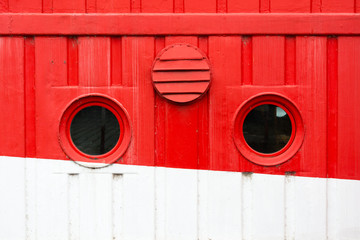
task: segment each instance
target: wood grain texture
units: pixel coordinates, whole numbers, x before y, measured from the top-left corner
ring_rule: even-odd
[[[231,125],[232,120],[235,110],[228,102],[237,97],[231,94],[226,90],[230,88],[241,85],[241,37],[237,36],[232,37],[209,37],[209,56],[213,66],[213,82],[209,94],[209,123],[210,129],[209,133],[210,147],[210,154],[209,165],[210,169],[231,169],[235,170],[239,168],[238,153],[233,147]],[[228,159],[225,161],[222,159]]]
[[[36,157],[36,136],[35,131],[36,133],[35,127],[36,123],[35,112],[35,42],[33,37],[28,37],[24,39],[24,91],[25,120],[25,132],[24,130],[25,138],[25,153],[26,157]]]
[[[359,37],[339,37],[338,42],[338,114],[337,118],[338,122],[338,151],[336,169],[336,177],[349,178],[351,179],[355,177],[358,179],[360,174],[360,163],[355,159],[358,159],[360,155],[359,146],[360,137],[359,124],[360,115],[357,107],[360,101],[359,88],[360,86],[358,81],[360,72],[359,69],[360,51],[359,44],[360,40]],[[336,163],[330,162],[331,165]]]
[[[284,47],[285,42],[285,38],[281,36],[277,37],[278,36],[254,36],[252,41],[253,47],[253,84],[266,86],[273,85],[283,85],[285,81],[284,82],[285,64],[284,62],[285,58]]]
[[[228,12],[231,13],[245,12],[254,13],[259,13],[260,1],[256,0],[248,0],[244,1],[232,0],[227,0]]]
[[[111,86],[110,71],[111,66],[110,61],[111,61],[110,54],[110,37],[97,37],[93,38],[85,37],[79,37],[78,41],[79,62],[79,85],[82,86],[92,87],[105,86]]]
[[[305,0],[271,0],[270,4],[271,6],[271,11],[272,13],[281,12],[288,13],[292,12],[293,13],[305,13],[310,12],[311,8],[311,1]]]
[[[25,127],[25,120],[24,113],[25,115],[24,94],[25,89],[24,80],[24,37],[0,37],[0,103],[0,110],[2,114],[0,133],[0,151],[1,155],[10,156],[16,156],[16,155],[24,157],[25,151],[25,137],[24,133]]]
[[[44,35],[159,35],[209,35],[257,34],[268,35],[289,34],[294,35],[298,34],[302,35],[306,34],[329,35],[339,34],[343,35],[360,34],[360,16],[353,14],[275,14],[188,14],[176,15],[163,13],[165,14],[111,14],[107,15],[93,14],[0,14],[0,20],[3,24],[0,27],[0,34],[15,35],[27,34]]]

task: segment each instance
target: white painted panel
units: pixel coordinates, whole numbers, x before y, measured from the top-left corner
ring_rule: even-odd
[[[197,172],[198,184],[198,220],[197,218],[198,224],[198,239],[201,240],[206,240],[210,239],[210,229],[211,227],[208,220],[209,218],[209,210],[211,211],[209,207],[210,194],[213,193],[208,189],[209,185],[209,178],[212,176],[209,176],[213,173],[210,171],[202,170]]]
[[[360,206],[359,208],[360,200],[360,181],[349,180],[333,179],[328,179],[329,205],[328,219],[329,223],[328,230],[329,228],[329,239],[334,240],[351,240],[360,239]]]
[[[242,207],[241,205],[242,213],[242,239],[244,240],[248,240],[253,239],[253,229],[252,225],[253,219],[253,196],[252,177],[253,173],[242,173],[242,186],[241,190],[242,200]]]
[[[118,240],[123,239],[122,236],[124,223],[123,222],[124,220],[122,216],[123,210],[123,174],[112,174],[112,179],[113,177],[112,184],[112,216],[113,240]]]
[[[284,239],[284,231],[285,233],[284,224],[284,176],[269,175],[261,174],[252,174],[252,195],[253,199],[252,208],[252,235],[254,239],[277,240]]]
[[[80,239],[89,240],[103,239],[108,240],[112,239],[112,179],[112,175],[108,174],[94,173],[91,172],[87,173],[83,173],[79,174],[80,180],[80,206],[79,210],[80,218]]]
[[[36,197],[31,201],[33,206],[29,206],[29,210],[34,206],[36,211],[28,214],[36,214],[36,216],[28,216],[36,219],[36,239],[39,240],[54,239],[59,240],[68,238],[67,230],[68,232],[67,189],[67,185],[68,179],[66,175],[62,174],[54,174],[54,170],[56,169],[56,163],[54,163],[51,161],[38,161],[33,172],[28,176],[32,178],[28,181],[35,181],[35,189],[31,188],[29,189],[30,196]],[[32,165],[34,159],[27,159],[28,166]],[[36,194],[32,195],[30,191],[36,190]]]
[[[296,216],[296,212],[295,210],[297,206],[296,205],[296,196],[295,183],[295,179],[296,179],[294,175],[286,175],[285,178],[285,187],[284,191],[285,197],[285,211],[285,239],[290,240],[294,240],[295,238],[296,225],[295,222]]]
[[[38,224],[37,219],[38,212],[37,205],[38,205],[37,200],[37,166],[44,160],[30,159],[26,158],[25,161],[25,211],[24,213],[26,217],[26,240],[37,240],[37,228]]]
[[[93,170],[81,167],[70,161],[64,161],[40,159],[25,159],[9,157],[0,157],[0,188],[2,192],[0,199],[0,239],[8,240],[17,239],[35,240],[90,239],[119,239],[129,240],[146,239],[167,240],[186,239],[213,240],[250,239],[254,240],[269,239],[315,239],[356,240],[360,239],[360,181],[335,179],[328,179],[229,172],[159,168],[122,165],[117,164],[106,168]]]
[[[25,159],[17,158],[12,158],[0,157],[0,188],[1,192],[0,199],[0,239],[19,240],[25,239],[25,188],[24,184],[25,182],[24,178],[25,174],[24,170],[25,166]]]
[[[166,168],[158,167],[154,169],[155,173],[155,183],[154,181],[155,187],[154,185],[155,191],[155,239],[158,240],[165,240],[166,238],[166,229],[165,225],[166,219],[166,210],[165,206],[166,200]]]
[[[327,215],[326,184],[326,179],[316,178],[312,178],[296,177],[295,180],[295,202],[294,207],[296,216],[295,221],[295,227],[296,239],[312,239],[316,240],[321,239],[326,239],[326,221]]]
[[[208,239],[226,240],[241,239],[242,235],[241,200],[241,174],[228,172],[208,172],[208,184],[206,197],[208,202],[207,216],[208,228]]]
[[[198,199],[197,172],[196,170],[170,169],[166,169],[165,178],[165,199],[165,206],[161,206],[165,208],[165,223],[166,239],[170,240],[185,239],[190,240],[198,238],[197,215],[197,203]]]
[[[73,174],[63,174],[63,175],[68,177],[67,190],[67,213],[68,217],[67,221],[68,225],[68,234],[69,240],[75,240],[80,239],[80,185],[79,174],[75,174],[71,173]]]
[[[123,174],[123,217],[122,224],[123,222],[122,234],[124,239],[135,240],[150,240],[155,238],[155,212],[154,208],[155,204],[154,200],[155,196],[154,187],[154,168],[146,167],[133,167],[134,174]]]

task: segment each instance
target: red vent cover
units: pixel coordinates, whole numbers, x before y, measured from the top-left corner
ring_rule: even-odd
[[[157,56],[153,65],[152,76],[155,89],[161,96],[173,102],[180,103],[185,103],[193,101],[201,97],[209,88],[211,78],[211,74],[209,62],[205,55],[196,47],[186,44],[175,44],[163,49]]]

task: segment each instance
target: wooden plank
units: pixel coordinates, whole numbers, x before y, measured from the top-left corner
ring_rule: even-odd
[[[112,37],[111,40],[111,81],[112,85],[121,85],[122,83],[122,38],[120,37]]]
[[[40,61],[41,61],[41,65],[34,68],[41,68],[41,70],[44,74],[43,77],[47,80],[49,85],[54,86],[68,86],[68,66],[69,62],[68,55],[68,39],[65,37],[52,37],[44,38],[40,37],[42,38],[37,38],[36,45],[36,49],[39,49],[39,51],[42,51]]]
[[[174,0],[174,11],[172,12],[177,13],[184,13],[184,0]]]
[[[133,13],[140,13],[141,11],[141,0],[130,0],[130,12]]]
[[[137,158],[131,161],[131,164],[149,165],[153,167],[155,162],[154,157],[154,91],[150,74],[153,60],[154,48],[154,37],[139,37],[133,40],[135,45],[133,56],[134,56],[132,63],[134,75],[133,76],[135,83],[134,82],[135,91],[134,89],[135,107],[135,117],[131,120],[134,128],[134,136],[133,140],[136,147],[136,154]]]
[[[273,85],[283,85],[285,79],[284,75],[285,71],[284,56],[284,50],[285,38],[281,36],[254,36],[253,39],[253,85],[262,85],[266,86]]]
[[[321,9],[322,6],[321,5],[322,0],[311,0],[311,12],[314,13],[321,13],[322,10]]]
[[[326,148],[327,139],[326,135],[327,129],[327,85],[326,81],[327,73],[327,38],[323,37],[297,37],[296,42],[296,74],[297,84],[300,86],[297,101],[300,112],[303,112],[302,116],[304,124],[306,127],[306,135],[300,151],[301,157],[301,169],[299,175],[304,176],[312,176],[327,177],[326,163],[327,159]]]
[[[269,235],[274,239],[284,239],[285,228],[284,215],[284,176],[270,176],[259,174],[252,174],[251,182],[252,190],[252,205],[251,214],[251,223],[252,228],[250,230],[252,236],[256,236],[257,239],[267,239]],[[275,217],[263,217],[265,216],[277,216]]]
[[[228,12],[231,13],[238,13],[242,12],[251,13],[257,13],[259,12],[260,2],[259,0],[246,0],[242,1],[234,0],[227,0],[227,4]]]
[[[338,100],[339,102],[338,95],[338,39],[336,38],[328,38],[327,43],[327,96],[328,94],[327,100],[328,104],[327,115],[327,132],[328,130],[327,139],[328,163],[328,169],[327,169],[329,177],[335,177],[336,175],[338,160]]]
[[[350,13],[354,13],[355,11],[355,0],[345,0],[341,1],[335,0],[322,0],[321,3],[321,11],[324,13],[346,13],[344,12]]]
[[[130,0],[97,0],[96,3],[96,12],[101,13],[129,13],[130,11]]]
[[[284,62],[285,66],[285,84],[290,85],[295,85],[296,83],[296,38],[293,36],[288,36],[286,37],[285,38],[285,58]]]
[[[25,94],[24,102],[25,108],[25,143],[26,151],[25,155],[28,157],[36,157],[36,144],[35,127],[36,123],[35,114],[35,45],[34,38],[29,37],[24,39],[24,63],[25,77],[24,82],[25,88],[24,86]]]
[[[92,87],[101,86],[111,86],[110,77],[110,38],[106,37],[79,37],[78,42],[79,40],[79,85],[82,86]]]
[[[359,45],[360,41],[360,37],[340,37],[338,41],[338,90],[338,142],[337,169],[335,177],[340,178],[360,179],[360,165],[358,162],[360,155],[360,151],[358,147],[360,143],[360,114],[358,110],[358,106],[360,102],[360,97],[359,93],[360,89],[360,85],[358,80],[360,76],[359,66],[360,56],[360,49]]]
[[[133,61],[138,61],[136,53],[138,45],[137,44],[137,39],[139,38],[133,37],[124,36],[123,38],[122,36],[122,50],[121,48],[122,56],[122,85],[128,87],[133,87],[135,83],[134,82],[133,77],[134,73],[133,68],[136,68],[136,65],[133,64]]]
[[[0,37],[0,103],[0,112],[2,113],[2,117],[0,121],[1,128],[0,129],[0,154],[2,155],[24,157],[25,153],[25,121],[24,116],[26,108],[24,104],[24,73],[24,38],[20,37]]]
[[[68,65],[67,73],[68,85],[71,86],[77,86],[79,83],[79,55],[78,38],[76,37],[71,37],[67,38],[67,67]]]
[[[156,228],[155,225],[155,196],[154,187],[155,183],[154,170],[153,168],[132,166],[128,168],[133,174],[124,174],[122,182],[122,200],[121,198],[122,205],[116,206],[121,212],[121,227],[121,239],[148,239],[149,236],[154,237]],[[124,165],[119,167],[120,169],[124,169]],[[168,183],[165,181],[162,186]]]
[[[290,209],[295,215],[293,219],[295,239],[327,239],[327,215],[332,210],[331,206],[327,206],[328,199],[327,184],[327,179],[313,178],[307,178],[295,177],[294,182],[294,192],[292,209]]]
[[[53,12],[56,13],[85,13],[86,11],[85,7],[86,5],[86,0],[53,0]]]
[[[9,12],[9,0],[0,0],[0,13],[4,13]]]
[[[169,102],[165,102],[165,120],[165,127],[161,130],[165,132],[165,166],[173,167],[190,168],[196,169],[198,165],[198,144],[197,140],[198,136],[198,106],[195,102],[194,104],[182,105],[174,104]],[[198,38],[193,36],[187,37],[165,37],[165,46],[180,43],[188,43],[197,46],[198,42]],[[163,98],[162,101],[166,101]]]
[[[172,239],[176,240],[189,239],[197,239],[197,235],[198,223],[197,219],[198,199],[198,184],[196,171],[181,169],[173,169],[169,168],[165,170],[165,180],[162,184],[162,186],[165,190],[165,198],[163,206],[160,207],[165,209],[163,211],[165,214],[165,239]]]
[[[360,209],[356,207],[360,199],[360,181],[353,181],[338,179],[328,179],[328,189],[327,187],[328,195],[328,239],[341,239],[345,237],[345,235],[347,239],[356,239],[360,234],[360,222],[358,221],[360,214]]]
[[[174,9],[174,0],[154,0],[150,1],[142,1],[141,4],[141,9],[143,13],[172,13]]]
[[[209,57],[213,67],[213,79],[209,94],[209,127],[210,125],[209,134],[210,144],[209,149],[211,149],[210,156],[209,168],[214,170],[219,169],[236,171],[239,168],[238,153],[233,143],[232,136],[231,124],[233,116],[235,110],[229,110],[228,101],[234,97],[233,95],[228,95],[227,89],[233,87],[241,85],[241,36],[217,37],[209,37]]]
[[[227,0],[217,0],[216,12],[219,13],[227,13],[228,9],[227,11]]]
[[[25,194],[26,188],[25,170],[24,166],[25,160],[24,158],[12,158],[0,157],[0,188],[2,192],[0,200],[1,208],[0,222],[1,226],[0,237],[2,239],[31,239],[26,233],[27,224],[26,211],[27,203],[26,201],[28,196]]]
[[[53,0],[42,0],[42,12],[45,13],[53,13]]]
[[[311,5],[311,1],[305,0],[271,0],[271,12],[274,13],[278,12],[291,13],[289,12],[298,13],[305,13],[310,12]]]
[[[184,12],[187,13],[202,13],[200,12],[209,13],[215,13],[217,9],[217,0],[199,0],[195,1],[189,0],[184,0]]]
[[[327,35],[340,34],[344,35],[351,34],[360,34],[360,16],[352,14],[278,14],[193,14],[175,15],[174,14],[139,14],[135,15],[125,14],[111,14],[107,15],[91,14],[87,15],[77,14],[0,14],[0,21],[3,23],[0,27],[0,34],[15,34],[72,35],[76,34],[97,35],[204,35],[209,34],[213,35],[236,34],[260,34],[264,35],[273,34],[314,34]]]
[[[270,13],[270,0],[260,0],[259,3],[260,1],[259,12],[262,13]]]
[[[200,183],[206,175],[207,186],[204,196],[200,194],[200,198],[203,198],[207,200],[206,213],[207,219],[205,220],[207,224],[207,235],[205,239],[225,239],[229,240],[242,239],[242,208],[241,210],[242,202],[242,177],[240,173],[226,172],[210,171],[205,173],[201,173]],[[220,225],[219,223],[220,218],[222,223]]]
[[[41,13],[42,11],[42,0],[8,0],[8,4],[9,12],[28,13]]]
[[[165,105],[166,103],[162,97],[157,94],[155,94],[154,105],[154,118],[155,124],[154,128],[155,142],[155,166],[164,166],[165,164],[165,130],[164,132],[166,121],[166,110]],[[161,50],[165,47],[165,38],[163,37],[156,37],[155,39],[154,50],[154,58],[158,55]]]
[[[251,85],[253,81],[253,59],[252,61],[253,55],[252,38],[253,37],[243,36],[241,40],[241,74],[242,84],[247,85]]]

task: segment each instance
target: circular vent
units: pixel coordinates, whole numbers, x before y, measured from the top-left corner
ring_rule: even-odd
[[[153,65],[152,76],[154,86],[159,95],[170,101],[178,103],[187,103],[195,100],[201,97],[209,88],[211,78],[211,74],[209,62],[205,55],[197,48],[193,46],[184,44],[175,44],[163,49],[156,58]]]

